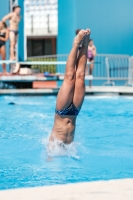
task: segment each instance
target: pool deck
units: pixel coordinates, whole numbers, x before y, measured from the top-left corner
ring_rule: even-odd
[[[0,200],[90,200],[133,200],[133,179],[122,179],[118,180],[100,181],[95,182],[81,183],[74,184],[60,185],[52,186],[38,187],[32,188],[20,189],[8,190],[0,191]]]
[[[93,86],[92,88],[88,87],[86,87],[86,95],[128,95],[133,96],[133,87],[125,86]],[[0,89],[0,95],[57,95],[59,88],[54,88],[56,89]]]

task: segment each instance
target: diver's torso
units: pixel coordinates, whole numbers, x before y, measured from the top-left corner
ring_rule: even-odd
[[[51,138],[52,136],[61,141],[67,144],[71,143],[73,141],[74,137],[75,128],[76,116],[60,116],[56,114],[55,117],[55,121],[54,126],[53,128]]]

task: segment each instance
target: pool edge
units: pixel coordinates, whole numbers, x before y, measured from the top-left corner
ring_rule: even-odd
[[[94,200],[102,199],[102,200],[106,199],[113,200],[126,200],[124,199],[132,200],[133,198],[133,178],[129,179],[123,179],[104,181],[100,181],[81,183],[72,184],[60,185],[49,186],[30,188],[20,189],[8,190],[0,191],[0,199],[3,200],[10,200],[8,199],[19,200],[48,200],[85,200],[89,199]]]
[[[90,87],[86,87],[86,95],[111,95],[109,96],[116,95],[124,95],[133,96],[133,87],[125,86],[95,86],[91,88]],[[36,96],[41,95],[57,95],[59,88],[55,88],[57,89],[0,89],[0,95],[32,95]]]

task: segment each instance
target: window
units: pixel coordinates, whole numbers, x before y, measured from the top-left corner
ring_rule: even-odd
[[[55,49],[56,51],[56,38],[52,38],[48,39],[28,39],[27,42],[27,56],[30,57],[35,56],[50,55],[54,54],[56,53]]]

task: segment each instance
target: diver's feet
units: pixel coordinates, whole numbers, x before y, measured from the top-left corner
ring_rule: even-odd
[[[91,33],[90,29],[86,29],[86,34],[83,39],[83,43],[82,46],[86,46],[88,49],[88,46],[90,38],[90,33]]]
[[[14,57],[10,57],[9,61],[10,60],[11,61],[15,61],[17,59]]]
[[[82,29],[82,31],[81,29],[75,38],[74,41],[74,45],[76,45],[80,46],[82,44],[84,36],[87,35],[87,31]]]
[[[5,72],[2,73],[3,76],[9,76],[11,74],[9,73],[5,71]]]
[[[88,36],[89,35],[91,34],[91,30],[87,28],[86,31]]]

